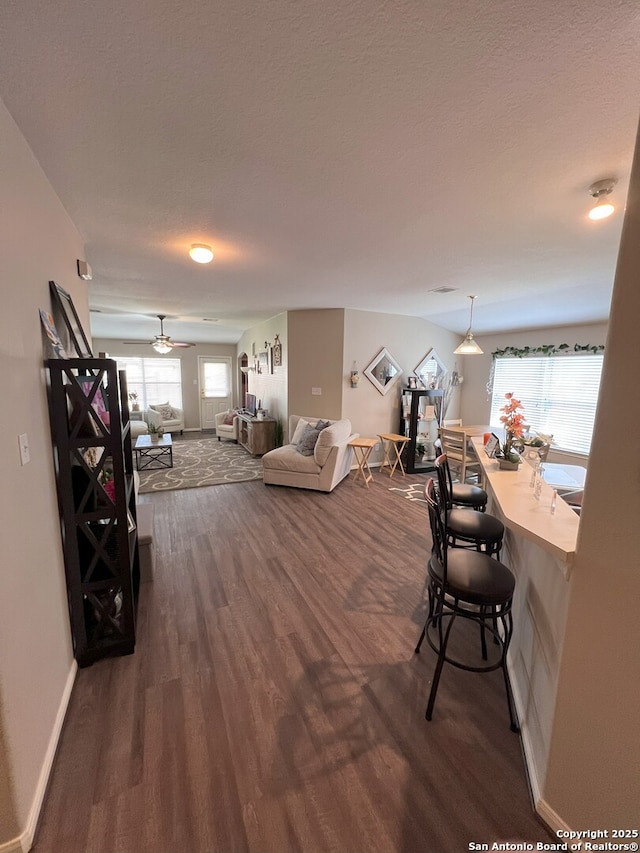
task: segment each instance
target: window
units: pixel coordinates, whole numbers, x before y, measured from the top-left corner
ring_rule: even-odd
[[[554,448],[588,455],[590,449],[598,396],[603,359],[603,355],[587,355],[571,356],[555,357],[501,358],[495,359],[490,425],[500,427],[500,408],[505,404],[505,393],[512,392],[524,405],[523,415],[531,430],[553,435]]]
[[[181,362],[178,358],[164,358],[122,357],[115,356],[118,368],[126,370],[128,390],[137,392],[141,409],[146,410],[151,405],[167,402],[182,410]]]
[[[202,360],[202,383],[205,397],[228,397],[231,391],[230,359],[226,359],[215,361],[211,359]]]

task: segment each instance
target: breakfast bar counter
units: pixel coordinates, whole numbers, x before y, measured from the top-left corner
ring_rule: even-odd
[[[482,467],[485,479],[500,515],[508,528],[537,544],[558,558],[564,564],[563,572],[568,578],[575,553],[579,521],[579,516],[557,495],[555,513],[550,513],[554,489],[543,481],[539,498],[535,499],[532,484],[533,468],[526,462],[522,462],[517,471],[501,471],[497,460],[488,458],[485,452],[482,439],[473,437],[471,441]]]
[[[558,495],[554,512],[550,512],[554,488],[542,482],[539,499],[535,499],[532,481],[533,467],[523,460],[517,471],[500,471],[499,463],[486,455],[482,438],[473,437],[471,441],[484,475],[484,486],[489,496],[488,511],[500,518],[506,526],[501,559],[516,576],[513,610],[514,630],[507,663],[522,734],[524,752],[533,798],[536,805],[543,799],[558,683],[571,589],[571,572],[574,561],[580,518]]]

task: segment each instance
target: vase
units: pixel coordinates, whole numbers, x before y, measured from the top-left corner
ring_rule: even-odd
[[[500,458],[498,460],[500,470],[508,470],[517,471],[521,461],[515,462],[506,459]]]

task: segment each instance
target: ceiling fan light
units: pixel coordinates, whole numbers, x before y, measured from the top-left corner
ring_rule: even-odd
[[[161,354],[165,354],[171,351],[172,347],[166,341],[158,340],[152,344],[155,351]]]
[[[190,257],[196,262],[202,264],[210,263],[214,256],[212,248],[205,244],[192,244],[189,250]]]

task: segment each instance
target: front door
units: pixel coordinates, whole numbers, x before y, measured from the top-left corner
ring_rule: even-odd
[[[198,357],[199,365],[200,409],[201,429],[215,429],[215,414],[232,408],[231,357]]]

